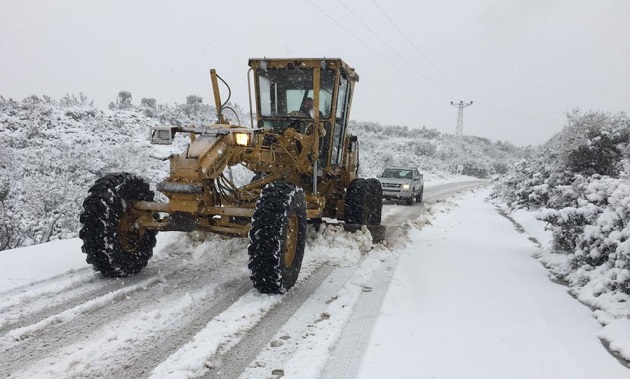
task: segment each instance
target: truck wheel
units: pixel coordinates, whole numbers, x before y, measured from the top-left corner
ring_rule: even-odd
[[[423,199],[423,195],[424,187],[422,187],[420,192],[419,193],[416,197],[416,202],[418,203],[422,203]]]
[[[368,185],[365,179],[354,179],[347,188],[345,199],[345,208],[344,221],[348,224],[356,224],[363,225],[367,223],[369,211],[370,202],[368,194]]]
[[[252,220],[252,227],[249,233],[250,242],[248,247],[249,261],[248,266],[251,272],[250,278],[255,288],[262,293],[268,293],[277,294],[284,293],[294,285],[298,277],[302,262],[305,248],[307,224],[306,205],[305,195],[302,189],[291,184],[279,182],[269,183],[262,191],[261,195],[256,204]]]
[[[81,229],[79,235],[83,242],[82,250],[87,256],[86,261],[93,266],[94,270],[107,277],[124,277],[136,274],[146,267],[156,243],[156,231],[139,231],[132,228],[134,219],[127,207],[127,200],[153,201],[154,193],[149,189],[149,185],[142,179],[129,173],[118,173],[107,175],[97,180],[89,190],[89,194],[83,203],[83,210],[80,216]]]
[[[414,199],[413,193],[410,197],[405,199],[405,200],[406,205],[410,205],[409,206],[413,205]]]
[[[372,178],[366,180],[368,193],[368,197],[370,200],[369,212],[367,222],[368,225],[380,225],[382,216],[382,187],[378,179]]]

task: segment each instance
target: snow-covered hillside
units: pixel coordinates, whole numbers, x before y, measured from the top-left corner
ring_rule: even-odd
[[[407,165],[416,166],[430,178],[450,176],[456,173],[479,178],[487,178],[494,175],[506,173],[509,165],[520,159],[528,158],[532,148],[519,148],[507,142],[495,141],[473,136],[464,136],[460,138],[450,134],[444,134],[432,129],[421,128],[417,129],[398,126],[383,126],[373,123],[352,123],[352,132],[360,136],[362,151],[361,162],[367,176],[377,175],[382,167],[390,165]]]
[[[129,172],[145,177],[154,185],[168,175],[168,163],[150,157],[166,157],[172,152],[181,152],[188,138],[178,135],[175,145],[167,147],[150,145],[148,141],[149,126],[164,124],[185,125],[204,125],[216,121],[214,108],[203,103],[200,97],[190,95],[184,104],[158,105],[151,99],[143,99],[141,106],[133,106],[128,97],[121,97],[106,110],[95,108],[84,95],[74,96],[69,95],[58,101],[45,97],[32,96],[18,102],[0,97],[0,250],[58,239],[75,237],[79,228],[78,215],[88,189],[97,179],[110,172]],[[392,164],[407,164],[419,166],[428,182],[452,177],[461,167],[462,174],[484,178],[504,171],[510,162],[524,154],[523,150],[509,144],[472,137],[460,139],[431,130],[424,129],[416,130],[393,126],[383,126],[371,123],[352,123],[351,132],[358,135],[361,146],[360,175],[370,178],[380,173],[384,166]],[[248,126],[250,118],[237,105],[233,105],[234,114],[225,112],[230,117]],[[253,173],[236,167],[234,174],[236,182],[243,184],[249,181]]]

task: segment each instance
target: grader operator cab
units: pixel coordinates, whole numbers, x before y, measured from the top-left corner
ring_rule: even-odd
[[[166,203],[154,201],[154,193],[143,179],[128,173],[110,174],[96,180],[83,204],[80,236],[83,241],[82,249],[93,268],[108,277],[123,277],[139,273],[148,263],[159,231],[205,231],[234,236],[249,237],[249,267],[254,288],[264,293],[283,293],[295,284],[300,270],[306,242],[307,222],[319,224],[323,218],[340,219],[350,226],[367,225],[376,233],[381,222],[382,190],[378,179],[358,179],[359,154],[357,137],[348,133],[349,112],[354,86],[360,77],[340,59],[265,59],[249,59],[250,111],[254,114],[251,103],[251,80],[253,76],[256,120],[252,119],[252,128],[229,124],[223,113],[226,105],[221,103],[218,82],[221,78],[211,69],[211,76],[218,118],[217,123],[203,127],[159,126],[151,129],[151,143],[171,143],[176,132],[190,134],[190,142],[184,152],[170,157],[170,176],[156,188],[170,200]],[[256,174],[250,183],[237,187],[224,173],[226,168],[241,164]]]

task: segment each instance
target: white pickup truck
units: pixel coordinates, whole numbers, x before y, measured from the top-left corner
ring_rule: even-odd
[[[414,201],[421,203],[423,198],[424,183],[423,176],[416,168],[410,167],[387,167],[377,179],[380,181],[383,191],[383,198],[387,200],[396,199],[404,199],[407,205],[412,205]]]

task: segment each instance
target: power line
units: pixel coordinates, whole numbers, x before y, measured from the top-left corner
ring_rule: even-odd
[[[372,2],[379,10],[383,15],[395,28],[405,39],[418,54],[437,72],[441,75],[443,79],[447,81],[452,87],[454,87],[447,77],[441,72],[438,67],[431,62],[428,58],[413,42],[398,26],[391,18],[378,4],[375,0],[372,0]]]
[[[358,21],[393,52],[415,71],[427,80],[431,79],[423,73],[414,66],[409,62],[396,50],[367,24],[360,18],[350,9],[344,4],[339,0],[335,0]]]
[[[515,116],[516,116],[520,118],[535,121],[548,123],[552,121],[542,118],[537,115],[533,115],[514,111],[509,109],[496,106],[489,104],[482,104],[484,107],[494,109],[497,111]]]
[[[323,14],[343,29],[354,38],[365,46],[371,51],[380,57],[387,62],[392,66],[403,73],[405,72],[399,67],[384,56],[374,49],[368,44],[357,36],[351,31],[338,21],[327,13],[321,8],[317,5],[311,0],[307,0],[310,4],[316,8]]]
[[[317,9],[328,18],[334,22],[354,38],[365,46],[371,51],[377,55],[393,67],[405,75],[408,75],[404,70],[388,59],[380,53],[367,43],[360,38],[350,30],[331,16],[320,7],[311,0],[305,0]],[[434,89],[425,86],[426,89],[433,92],[438,94],[443,97],[445,97],[444,94]]]

